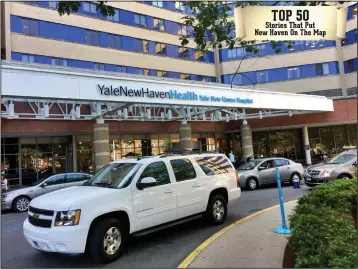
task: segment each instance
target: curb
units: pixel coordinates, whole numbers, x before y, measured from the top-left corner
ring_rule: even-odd
[[[189,266],[198,255],[209,245],[226,232],[231,229],[253,218],[258,215],[276,208],[280,207],[280,205],[279,204],[274,206],[258,211],[253,214],[247,216],[227,226],[221,230],[217,232],[201,244],[192,252],[186,257],[184,261],[179,264],[177,268],[188,268]],[[285,202],[284,205],[296,202],[299,200],[290,200],[292,201]]]

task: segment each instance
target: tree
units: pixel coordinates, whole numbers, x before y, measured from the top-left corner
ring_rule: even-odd
[[[243,41],[231,35],[232,30],[234,30],[235,26],[233,21],[229,19],[227,12],[231,10],[231,7],[226,4],[234,2],[221,1],[186,1],[185,5],[189,6],[191,10],[198,14],[195,16],[184,16],[182,19],[184,24],[188,26],[192,29],[192,32],[181,36],[180,38],[182,46],[186,46],[189,42],[190,37],[193,36],[198,49],[202,52],[205,53],[211,49],[221,48],[225,46],[232,48],[236,45],[240,45],[245,47],[246,52],[253,53],[258,53],[259,49],[253,45],[258,41],[254,40],[248,41]],[[57,8],[60,15],[61,16],[65,14],[69,15],[72,13],[77,12],[81,5],[81,1],[59,1]],[[100,11],[103,16],[113,16],[115,12],[114,8],[107,3],[107,1],[98,1],[96,9]],[[294,5],[299,6],[327,6],[326,1],[314,1],[310,2],[304,1],[294,2]],[[281,46],[286,45],[289,49],[292,45],[292,41],[272,41],[271,44],[278,54],[281,50]],[[239,1],[235,2],[235,6],[261,6],[265,2],[259,1]],[[211,32],[212,36],[212,40],[207,40],[207,31]],[[277,5],[281,1],[277,1],[271,4],[274,6]],[[344,0],[337,3],[344,3]]]

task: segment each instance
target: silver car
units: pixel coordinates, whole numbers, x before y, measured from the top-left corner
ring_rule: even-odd
[[[314,165],[308,167],[304,176],[305,185],[309,187],[313,187],[322,184],[327,183],[332,180],[339,179],[343,179],[352,178],[356,176],[357,154],[357,150],[349,150],[341,153],[335,157],[318,164]]]
[[[92,175],[83,173],[66,173],[54,175],[46,179],[42,179],[36,182],[30,186],[25,186],[18,188],[11,189],[5,192],[3,190],[1,197],[1,209],[4,210],[10,209],[16,212],[24,212],[28,210],[29,204],[31,200],[41,195],[65,188],[73,186],[81,185],[93,176]]]
[[[249,189],[254,190],[263,185],[267,184],[271,184],[276,182],[276,167],[279,168],[280,177],[281,183],[288,182],[293,184],[293,179],[295,175],[301,180],[304,174],[304,169],[302,165],[291,160],[283,158],[264,158],[260,159],[255,159],[241,166],[237,169],[239,176],[240,187]]]

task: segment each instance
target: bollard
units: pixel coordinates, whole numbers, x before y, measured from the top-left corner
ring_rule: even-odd
[[[278,186],[279,201],[280,203],[281,219],[282,223],[281,227],[275,228],[274,227],[274,232],[280,234],[291,234],[291,230],[287,227],[286,222],[284,208],[283,201],[281,184],[279,170],[280,169],[276,168],[276,178]]]

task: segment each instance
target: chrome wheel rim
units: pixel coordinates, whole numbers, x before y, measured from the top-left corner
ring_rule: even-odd
[[[16,204],[16,208],[20,211],[24,211],[28,210],[29,204],[29,200],[26,198],[22,198],[18,200]]]
[[[250,189],[255,189],[256,188],[256,184],[257,185],[255,180],[251,180],[250,179],[249,184]]]
[[[105,234],[103,243],[105,252],[109,255],[111,255],[115,254],[118,250],[121,244],[121,234],[118,228],[116,227],[110,227]]]
[[[213,214],[215,219],[217,220],[221,220],[223,218],[225,210],[224,205],[220,200],[218,200],[214,203],[213,210]]]

